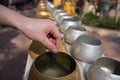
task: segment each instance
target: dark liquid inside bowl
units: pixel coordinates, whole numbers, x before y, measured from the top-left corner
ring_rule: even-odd
[[[51,77],[63,77],[71,73],[75,70],[76,66],[76,63],[73,58],[68,55],[64,53],[60,52],[57,54],[55,54],[51,52],[47,52],[47,53],[41,55],[36,59],[35,64],[36,67],[40,73],[46,76]]]

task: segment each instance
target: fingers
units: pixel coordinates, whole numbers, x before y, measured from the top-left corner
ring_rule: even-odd
[[[61,39],[61,37],[54,38],[50,37],[52,38],[49,38],[49,40],[56,48],[58,50],[60,45]]]
[[[40,29],[41,30],[42,38],[40,38],[40,41],[43,43],[43,45],[45,45],[49,49],[55,53],[58,52],[58,50],[60,45],[61,37],[59,30],[57,28],[54,21],[47,20],[47,22],[46,23],[44,23],[46,25]],[[44,21],[45,22],[45,21]],[[46,27],[45,27],[46,26]],[[43,30],[43,31],[42,31]]]
[[[55,44],[55,45],[58,50],[60,45],[61,39],[61,38],[62,37],[58,36],[57,37],[54,44]]]
[[[44,45],[53,52],[56,53],[58,52],[58,50],[53,42],[53,39],[50,39],[50,40],[46,37],[45,36],[41,42],[44,44],[42,45]]]
[[[49,49],[55,53],[58,52],[59,46],[60,46],[61,36],[59,32],[56,28],[51,28],[53,29],[48,29],[50,30],[48,35],[44,36],[43,35],[42,43]]]
[[[58,49],[60,45],[61,37],[60,32],[56,29],[54,28],[51,32],[51,33],[53,37],[49,37],[53,39],[54,43],[54,44],[56,47]]]

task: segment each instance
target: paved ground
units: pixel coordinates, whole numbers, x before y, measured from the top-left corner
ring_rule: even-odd
[[[0,80],[22,80],[22,77],[24,73],[24,70],[26,63],[28,51],[29,45],[30,47],[31,40],[29,39],[23,34],[17,30],[16,30],[12,28],[4,27],[6,28],[1,28],[0,31]],[[89,33],[92,35],[96,37],[102,41],[103,48],[104,50],[104,54],[109,57],[116,59],[120,61],[120,37],[104,36],[100,35],[96,33]],[[29,10],[27,10],[22,13],[22,14],[26,14],[24,15],[32,17],[35,15],[30,15],[34,13],[35,12],[29,12]]]
[[[10,28],[3,28],[5,29],[0,29],[0,80],[21,80],[22,78],[22,76],[24,72],[25,64],[26,66],[27,53],[30,42],[31,41],[27,38],[20,32],[14,29]]]
[[[23,34],[19,31],[15,29],[11,28],[7,26],[3,27],[0,26],[0,80],[22,80],[22,78],[23,76],[26,63],[28,51],[29,45],[30,47],[31,40],[29,39]],[[35,8],[33,11],[33,8],[31,13],[31,8],[30,10],[26,10],[20,14],[24,14],[26,16],[33,17],[35,14]]]

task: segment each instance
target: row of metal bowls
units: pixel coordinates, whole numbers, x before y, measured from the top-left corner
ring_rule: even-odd
[[[102,42],[98,39],[92,36],[88,35],[87,30],[81,27],[80,27],[81,22],[74,20],[72,19],[74,18],[69,15],[63,14],[65,15],[61,15],[57,17],[56,18],[57,24],[58,22],[60,32],[63,33],[65,42],[66,42],[71,45],[71,49],[70,51],[73,56],[78,60],[80,60],[84,62],[89,62],[89,63],[93,62],[87,72],[87,76],[88,80],[120,80],[120,62],[116,60],[109,58],[105,57],[101,58],[102,54],[103,56]],[[58,16],[60,14],[60,10],[59,12]],[[75,21],[75,23],[73,22]]]
[[[63,35],[64,39],[66,43],[70,44],[71,48],[70,51],[73,56],[78,60],[80,60],[84,62],[93,62],[95,61],[102,56],[103,51],[102,48],[102,44],[100,40],[94,37],[89,35],[85,28],[81,27],[81,21],[78,19],[69,15],[64,11],[60,9],[54,8],[52,9],[51,10],[52,14],[54,18],[58,25],[58,27],[60,31]]]
[[[29,76],[29,80],[68,80],[81,80],[80,74],[78,66],[74,58],[80,61],[86,62],[88,63],[92,63],[86,72],[85,75],[86,76],[88,80],[120,80],[120,62],[117,61],[113,59],[105,57],[101,58],[103,52],[102,45],[101,41],[98,39],[92,36],[87,33],[86,29],[82,28],[81,26],[81,22],[77,19],[69,15],[65,12],[61,10],[57,10],[52,4],[48,3],[47,4],[52,15],[59,26],[58,27],[60,31],[63,35],[65,42],[71,46],[70,51],[73,57],[72,57],[67,54],[59,52],[59,54],[56,54],[56,55],[51,52],[47,52],[43,54],[36,58],[31,68]]]
[[[94,63],[92,64],[91,64],[87,71],[85,76],[86,76],[88,80],[120,80],[120,71],[119,73],[120,69],[120,62],[117,61],[110,58],[105,58],[107,57],[101,58],[101,57],[103,53],[102,44],[100,40],[92,36],[88,35],[87,30],[81,27],[80,28],[80,24],[79,20],[76,19],[72,17],[68,18],[65,18],[64,20],[64,16],[70,16],[65,14],[65,15],[60,16],[55,18],[59,26],[60,33],[61,32],[64,36],[63,35],[65,42],[66,42],[71,45],[70,51],[73,57],[80,61],[86,62],[89,63]],[[58,15],[61,13],[59,12],[60,13],[56,15]]]
[[[63,17],[68,16],[70,15],[61,15],[59,16],[60,12],[59,13],[55,15],[59,17],[55,17],[57,18],[56,19],[57,23],[58,23],[60,32],[65,36],[63,36],[66,43],[70,44],[71,48],[70,47],[70,52],[74,58],[78,59],[77,60],[89,63],[92,63],[88,69],[88,71],[86,73],[87,79],[90,80],[120,80],[120,62],[110,58],[104,57],[102,57],[103,53],[102,42],[98,39],[96,37],[92,36],[87,33],[86,28],[85,30],[82,26],[81,28],[81,22],[78,20],[72,17],[66,18]],[[60,19],[61,17],[61,21]]]

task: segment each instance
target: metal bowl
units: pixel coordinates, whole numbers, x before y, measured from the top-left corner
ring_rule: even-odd
[[[38,6],[43,7],[47,7],[45,2],[39,2]]]
[[[58,12],[61,11],[61,9],[57,9],[56,7],[52,9],[51,13],[55,19],[55,14],[56,14],[56,12]],[[64,11],[62,10],[62,11]]]
[[[49,49],[45,47],[42,43],[36,41],[32,41],[31,45],[30,43],[29,52],[28,50],[29,54],[34,61],[39,55],[41,55],[43,53],[50,51]],[[60,47],[59,47],[58,51],[61,52],[67,53],[68,51],[65,43],[63,39],[62,39],[60,43]]]
[[[37,16],[39,18],[50,18],[50,14],[48,10],[41,10],[37,11],[36,17]]]
[[[34,61],[39,55],[48,51],[48,49],[41,43],[36,41],[32,41],[32,43],[30,45],[29,50],[29,54]]]
[[[57,19],[56,20],[59,26],[60,24],[64,19],[68,19],[73,18],[73,16],[67,15],[59,15]]]
[[[120,80],[120,62],[111,58],[110,58],[105,57],[101,58],[96,61],[95,62],[95,63],[90,66],[88,70],[87,75],[88,80]]]
[[[50,9],[49,10],[53,18],[55,18],[55,13],[58,9],[55,7],[54,7]]]
[[[76,62],[72,57],[65,53],[60,52],[57,54],[55,54],[51,52],[47,52],[43,54],[42,54],[36,58],[32,65],[32,67],[31,67],[29,75],[28,80],[81,80],[80,77],[80,71],[78,66]]]
[[[72,44],[79,36],[87,34],[87,32],[85,28],[78,26],[80,27],[71,27],[67,29],[64,33],[64,38],[65,42],[69,43],[67,44]]]
[[[38,8],[44,10],[48,10],[46,2],[44,0],[40,0],[38,4]]]
[[[60,12],[66,12],[64,10],[60,9],[56,9],[54,13],[54,15],[55,15]]]
[[[71,45],[71,50],[70,51],[73,56],[77,59],[84,62],[89,63],[96,61],[97,59],[101,57],[103,52],[102,45],[101,41],[98,39],[92,36],[88,35],[81,35],[83,36],[79,36],[75,42]]]
[[[71,18],[69,19],[65,19],[60,23],[59,28],[60,32],[63,33],[70,27],[72,26],[73,27],[79,27],[81,24],[80,20],[79,20],[75,18]]]
[[[56,8],[55,7],[51,2],[47,1],[46,2],[47,7],[49,10],[50,12],[52,8]]]
[[[55,20],[57,20],[59,16],[69,15],[64,11],[62,10],[57,10],[55,13],[55,17],[54,15]]]

